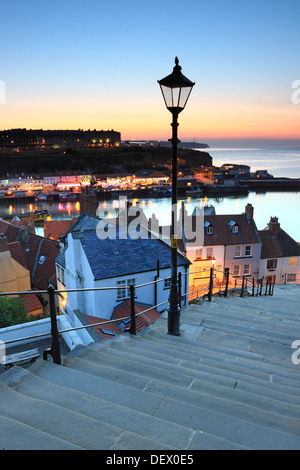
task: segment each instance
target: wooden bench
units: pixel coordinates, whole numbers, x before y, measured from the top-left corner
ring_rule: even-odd
[[[5,367],[7,369],[13,366],[35,361],[40,355],[40,354],[37,348],[34,349],[26,351],[4,356],[3,357],[1,362]]]

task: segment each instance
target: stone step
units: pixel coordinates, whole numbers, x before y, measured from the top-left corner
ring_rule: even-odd
[[[1,450],[22,450],[26,451],[47,450],[84,450],[82,447],[74,445],[66,441],[57,438],[16,420],[0,415],[1,439]]]
[[[283,367],[279,367],[272,364],[263,362],[263,356],[257,354],[258,360],[254,360],[255,355],[250,353],[245,355],[245,357],[238,357],[234,356],[234,351],[227,348],[218,347],[218,345],[211,345],[207,343],[198,342],[197,347],[197,353],[193,354],[186,352],[186,348],[182,347],[176,345],[176,350],[165,344],[165,340],[163,337],[161,343],[145,341],[146,335],[142,338],[138,337],[133,341],[120,344],[112,343],[111,348],[126,351],[136,350],[139,355],[148,355],[151,351],[151,356],[155,359],[162,360],[169,362],[175,365],[179,363],[182,359],[189,360],[193,362],[199,362],[201,358],[212,359],[218,359],[225,363],[237,364],[239,366],[281,376],[286,377],[292,380],[300,381],[300,375],[295,373],[295,365],[289,369]]]
[[[232,346],[222,345],[221,339],[217,344],[212,340],[216,339],[216,334],[210,335],[205,334],[201,335],[199,341],[195,342],[189,347],[190,342],[183,337],[176,337],[155,331],[151,331],[151,335],[145,334],[142,338],[143,342],[156,346],[161,343],[163,347],[172,351],[175,346],[177,351],[184,355],[185,351],[188,349],[188,354],[193,353],[197,359],[204,355],[215,354],[216,357],[224,356],[224,361],[229,360],[233,357],[238,361],[238,365],[243,366],[249,362],[249,369],[252,366],[259,369],[268,371],[269,373],[281,375],[295,379],[299,377],[299,372],[296,366],[292,364],[291,357],[293,351],[291,347],[282,346],[270,342],[266,343],[258,342],[254,340],[248,341],[246,345],[249,350],[238,350],[233,347],[236,344],[231,335],[228,339],[228,343]],[[269,352],[270,356],[265,356],[259,352],[265,353]],[[240,337],[238,337],[238,345],[241,346]],[[224,338],[219,333],[218,338]],[[209,342],[210,337],[212,342]],[[252,351],[254,349],[257,353]]]
[[[299,439],[295,436],[243,420],[230,416],[228,416],[175,400],[165,396],[160,396],[159,402],[155,409],[150,413],[154,416],[174,423],[192,428],[222,438],[240,445],[256,449],[274,448],[285,449],[299,448],[300,444]],[[58,366],[63,372],[64,382],[67,374],[68,384],[72,383],[71,376],[76,378],[76,382],[80,388],[88,386],[89,390],[91,383],[95,383],[100,379],[67,367]],[[132,398],[132,407],[135,407],[135,392],[141,392],[128,387],[123,387],[123,396],[127,388]],[[145,402],[148,396],[155,396],[146,391],[143,391]],[[120,384],[112,383],[111,389],[120,388]],[[90,377],[86,384],[82,383],[84,376]],[[54,378],[56,383],[60,374],[56,373]],[[92,393],[100,393],[94,390]]]
[[[240,367],[238,365],[225,364],[222,360],[212,361],[201,357],[199,361],[181,360],[178,365],[171,364],[163,360],[154,359],[151,353],[143,355],[127,352],[125,356],[121,349],[103,349],[99,352],[90,350],[83,353],[83,359],[93,361],[97,363],[103,359],[102,363],[105,365],[105,361],[110,360],[110,365],[114,365],[119,368],[134,372],[136,364],[141,364],[144,368],[143,376],[151,373],[153,367],[153,373],[156,373],[156,369],[164,370],[164,376],[166,380],[169,379],[169,374],[171,374],[171,380],[174,380],[176,373],[184,373],[183,369],[192,371],[185,374],[189,377],[194,374],[194,370],[199,368],[200,365],[209,363],[212,367],[216,367],[218,369],[221,367],[227,371],[237,372],[245,376],[252,376],[259,379],[269,381],[270,379],[270,375],[264,371],[263,372]],[[183,380],[182,383],[187,386],[189,385],[189,380]],[[180,382],[182,378],[178,377],[177,378]]]
[[[139,449],[143,450],[176,449],[195,449],[196,443],[199,449],[208,450],[217,448],[232,450],[250,449],[246,445],[235,443],[225,438],[177,424],[172,421],[153,416],[155,409],[150,415],[133,411],[135,395],[130,392],[133,402],[131,408],[127,408],[115,403],[97,398],[98,390],[85,386],[91,394],[77,390],[74,384],[78,383],[80,389],[84,388],[81,379],[86,378],[85,384],[90,381],[89,374],[79,374],[75,371],[70,371],[62,366],[48,367],[48,363],[39,361],[27,370],[16,368],[8,370],[2,377],[9,386],[14,388],[15,393],[22,394],[31,400],[36,399],[40,402],[53,403],[60,408],[74,411],[80,415],[85,414],[111,423],[116,422],[126,429],[131,428],[135,432],[123,431],[110,449]],[[67,371],[65,383],[72,384],[72,389],[64,385],[57,385],[53,382],[48,382],[45,378],[41,379],[38,375],[46,375],[51,378],[58,369]],[[145,400],[152,396],[149,392],[144,392]],[[155,440],[148,437],[151,433],[155,435]],[[116,383],[112,383],[111,388],[117,387]],[[11,445],[12,437],[7,439]],[[93,385],[97,383],[91,377]],[[57,448],[64,448],[58,443]],[[65,448],[71,447],[67,442]],[[145,410],[149,411],[145,402]],[[172,445],[164,444],[170,441]],[[19,449],[18,444],[14,449]],[[59,374],[61,379],[64,375]],[[163,401],[160,396],[159,402]],[[32,368],[35,373],[30,372]],[[72,380],[70,375],[74,376]],[[55,373],[56,381],[58,381]]]
[[[124,430],[141,435],[150,439],[158,441],[167,445],[174,446],[178,449],[186,449],[193,436],[193,430],[189,428],[170,423],[139,411],[96,397],[80,391],[63,386],[51,383],[28,370],[24,370],[21,377],[17,377],[15,381],[15,370],[11,369],[5,375],[5,382],[9,384],[18,392],[30,397],[56,404],[67,409],[107,423],[113,426],[120,427]]]
[[[173,384],[186,389],[191,388],[197,378],[199,383],[206,382],[215,383],[216,385],[224,385],[231,390],[235,389],[239,383],[243,381],[243,376],[240,377],[240,381],[236,380],[236,375],[230,383],[228,380],[223,384],[216,380],[216,376],[213,371],[209,368],[210,372],[203,374],[202,371],[194,371],[192,367],[188,369],[167,364],[163,362],[157,363],[157,369],[154,368],[152,358],[145,358],[147,363],[152,361],[152,368],[148,368],[144,361],[133,355],[126,353],[127,361],[123,361],[124,353],[118,351],[113,353],[115,357],[113,359],[110,349],[105,354],[103,349],[98,352],[92,351],[88,351],[78,358],[73,362],[68,363],[69,367],[83,371],[87,371],[91,374],[104,377],[109,378],[125,385],[135,386],[134,385],[140,376],[144,376],[147,380],[152,377],[164,383]],[[273,390],[281,389],[281,394],[284,394],[284,401],[288,400],[290,389],[280,386],[275,386],[269,382],[262,385],[266,390],[264,395],[272,397]],[[298,397],[298,394],[292,389],[293,396]],[[133,366],[130,365],[129,358],[134,362]],[[262,389],[261,381],[257,382]],[[99,353],[103,361],[98,357]],[[251,392],[250,386],[247,390]],[[251,386],[254,381],[250,381]],[[105,368],[102,364],[106,364]],[[179,376],[183,373],[183,377]],[[245,383],[248,382],[244,379]]]
[[[75,411],[71,411],[58,405],[26,396],[16,391],[0,382],[0,415],[15,420],[52,436],[88,450],[106,449],[111,448],[120,437],[124,430],[107,424],[85,416]]]
[[[270,392],[270,391],[257,386],[237,382],[234,388],[230,389],[221,385],[216,386],[212,383],[203,380],[195,379],[189,389],[209,394],[223,398],[228,398],[240,403],[247,403],[252,406],[287,416],[294,418],[300,418],[300,397],[291,397],[276,391]]]
[[[291,320],[283,318],[281,313],[275,322],[276,316],[270,312],[267,316],[267,312],[254,311],[250,314],[239,307],[227,309],[225,308],[220,308],[220,305],[213,304],[214,308],[210,309],[206,308],[198,309],[193,306],[182,309],[181,314],[181,318],[184,320],[186,316],[196,315],[195,317],[203,319],[215,319],[237,322],[241,324],[251,324],[259,326],[264,326],[267,328],[277,328],[281,331],[290,330],[300,327],[300,321],[295,319]]]
[[[222,414],[200,408],[190,404],[179,402],[173,399],[165,398],[161,403],[155,412],[155,416],[183,425],[187,425],[201,431],[212,434],[247,447],[258,450],[300,450],[300,437],[263,426],[235,418],[229,417]]]
[[[160,337],[164,344],[178,344],[187,345],[190,352],[196,350],[197,354],[203,344],[212,350],[220,351],[224,351],[230,354],[230,352],[237,357],[258,359],[263,361],[280,367],[295,373],[296,369],[292,362],[291,358],[294,351],[291,347],[292,343],[288,345],[282,345],[279,343],[271,341],[264,341],[238,335],[234,335],[229,333],[216,330],[204,330],[199,334],[198,341],[191,342],[188,338],[185,338],[184,325],[180,326],[184,335],[178,338],[171,335],[167,335],[163,332],[151,330],[151,336],[146,335],[142,336],[147,340],[153,341],[155,336]]]
[[[115,382],[112,387],[112,381],[73,369],[41,360],[30,366],[30,372],[49,382],[85,393],[97,398],[103,399],[147,414],[153,414],[155,410],[161,401],[161,397],[156,396],[147,392],[120,384]]]
[[[273,330],[270,328],[256,326],[245,323],[232,321],[226,321],[226,319],[214,319],[208,316],[203,321],[200,316],[196,323],[193,322],[193,315],[182,315],[181,321],[197,325],[199,323],[202,328],[230,333],[251,338],[254,337],[261,340],[272,340],[272,342],[276,342],[290,346],[294,340],[299,339],[299,332],[295,331],[286,332]]]
[[[230,398],[220,397],[203,392],[199,390],[185,390],[175,385],[171,385],[154,380],[150,380],[144,390],[166,397],[176,400],[179,403],[186,403],[202,409],[230,417],[239,419],[243,421],[263,426],[269,428],[277,430],[300,437],[300,420],[294,417],[286,416],[281,408],[281,415],[272,411],[252,406],[248,403],[237,402],[233,399],[234,395]],[[297,411],[299,416],[300,407]]]

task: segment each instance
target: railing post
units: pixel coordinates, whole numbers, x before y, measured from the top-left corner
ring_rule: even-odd
[[[242,288],[240,297],[243,297],[244,288],[245,276],[243,276],[242,279]]]
[[[228,296],[228,292],[229,276],[229,269],[226,273],[226,283],[224,296],[226,297]]]
[[[135,335],[136,335],[136,325],[135,306],[135,299],[134,301],[135,293],[135,288],[133,284],[131,284],[130,287],[130,295],[131,313],[131,325],[128,331],[129,331],[130,334]]]
[[[55,364],[61,364],[60,346],[59,341],[59,336],[57,326],[56,308],[55,301],[55,290],[53,286],[49,285],[48,289],[49,301],[50,314],[51,322],[51,328],[52,344],[51,348],[45,350],[43,354],[43,359],[46,360],[49,353],[51,355]]]
[[[178,272],[178,292],[179,306],[181,309],[181,301],[182,285],[182,273],[180,272]]]
[[[265,297],[267,295],[268,285],[269,281],[266,281],[265,290]]]
[[[261,278],[260,283],[260,288],[259,295],[261,296],[262,295],[263,281],[264,278]]]
[[[208,300],[211,301],[213,286],[213,272],[214,268],[212,266],[210,269],[210,280],[209,285]]]
[[[252,296],[254,296],[255,292],[255,279],[253,276],[252,283]]]

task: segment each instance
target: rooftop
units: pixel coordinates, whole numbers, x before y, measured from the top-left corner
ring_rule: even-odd
[[[181,312],[181,337],[167,335],[167,319],[164,313],[150,328],[144,328],[136,337],[126,333],[110,339],[102,339],[87,346],[80,345],[64,356],[62,366],[40,359],[26,367],[15,366],[0,375],[0,403],[1,445],[3,449],[50,450],[58,449],[137,450],[214,450],[300,450],[300,372],[299,355],[300,321],[299,317],[300,285],[284,285],[275,287],[274,296],[213,298],[212,302],[203,301],[199,304],[186,307]]]

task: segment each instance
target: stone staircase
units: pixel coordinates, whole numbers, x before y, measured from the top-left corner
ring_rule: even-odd
[[[181,337],[167,336],[167,322],[165,314],[153,325],[136,336],[125,334],[112,339],[77,347],[64,358],[62,366],[40,359],[30,366],[15,366],[0,375],[0,423],[1,429],[0,448],[5,449],[72,449],[123,450],[278,449],[300,450],[300,365],[292,364],[292,342],[300,339],[300,286],[277,286],[272,297],[223,298],[213,297],[212,301],[186,307],[181,312]]]

